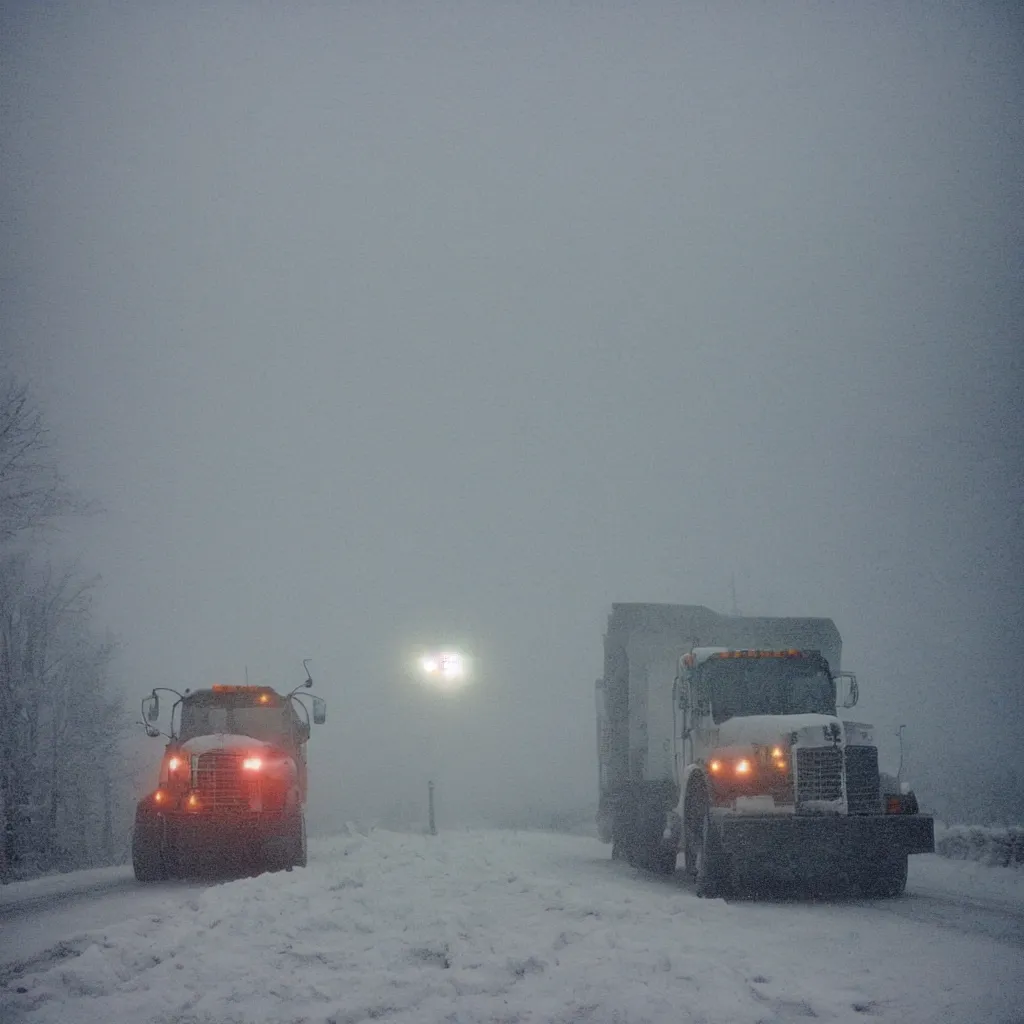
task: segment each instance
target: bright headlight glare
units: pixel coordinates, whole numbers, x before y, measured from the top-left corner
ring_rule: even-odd
[[[463,661],[462,656],[456,652],[446,652],[440,656],[440,663],[442,674],[449,679],[454,679],[461,678],[466,670]]]

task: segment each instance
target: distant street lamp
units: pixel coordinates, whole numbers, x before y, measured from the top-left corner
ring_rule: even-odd
[[[453,648],[442,648],[423,652],[418,659],[418,678],[424,686],[441,694],[454,694],[466,686],[471,680],[471,661],[465,653]],[[435,814],[435,780],[428,776],[428,813],[429,831],[432,836],[437,834]],[[435,745],[431,734],[430,748],[434,749]],[[433,774],[432,768],[427,769]]]
[[[452,691],[460,689],[469,681],[469,663],[467,658],[461,651],[450,649],[426,652],[420,657],[419,666],[421,677],[424,683],[443,691]]]

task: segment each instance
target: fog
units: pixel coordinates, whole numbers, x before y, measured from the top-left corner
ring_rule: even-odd
[[[646,4],[218,5],[5,5],[2,60],[3,246],[0,269],[4,354],[43,404],[65,475],[104,512],[66,525],[61,543],[101,577],[101,617],[123,643],[118,667],[133,701],[153,687],[243,681],[298,685],[306,657],[330,715],[311,743],[311,816],[325,828],[348,817],[401,819],[421,813],[427,773],[437,774],[446,821],[583,808],[597,799],[592,681],[601,673],[603,625],[612,601],[698,602],[727,613],[831,615],[844,635],[843,666],[860,677],[859,718],[877,723],[884,761],[898,762],[897,725],[906,724],[906,766],[933,807],[966,774],[1024,772],[1022,352],[1024,335],[1024,27],[1013,5],[748,5]],[[459,643],[475,657],[474,683],[454,697],[424,691],[407,669],[418,644]]]

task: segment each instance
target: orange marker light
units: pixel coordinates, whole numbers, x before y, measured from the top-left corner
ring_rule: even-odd
[[[717,760],[712,760],[709,764],[709,768],[712,773],[717,773],[721,771],[722,767],[721,761]]]
[[[188,795],[187,805],[191,809],[198,809],[200,806],[200,801],[197,793],[193,792]]]
[[[154,802],[159,804],[163,802],[165,798],[165,793],[161,790],[155,791],[153,796]]]

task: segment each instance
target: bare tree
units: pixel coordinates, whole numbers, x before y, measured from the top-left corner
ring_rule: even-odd
[[[40,536],[62,516],[87,511],[85,504],[65,485],[51,453],[43,417],[24,385],[0,378],[0,882],[48,869],[82,867],[111,857],[115,783],[124,723],[122,704],[110,693],[109,668],[114,645],[95,636],[89,623],[92,584],[70,568],[58,571],[38,555]]]
[[[0,543],[7,542],[22,533],[46,528],[64,514],[87,511],[86,504],[68,487],[58,471],[50,450],[48,434],[41,410],[33,403],[27,385],[8,378],[0,380]]]

